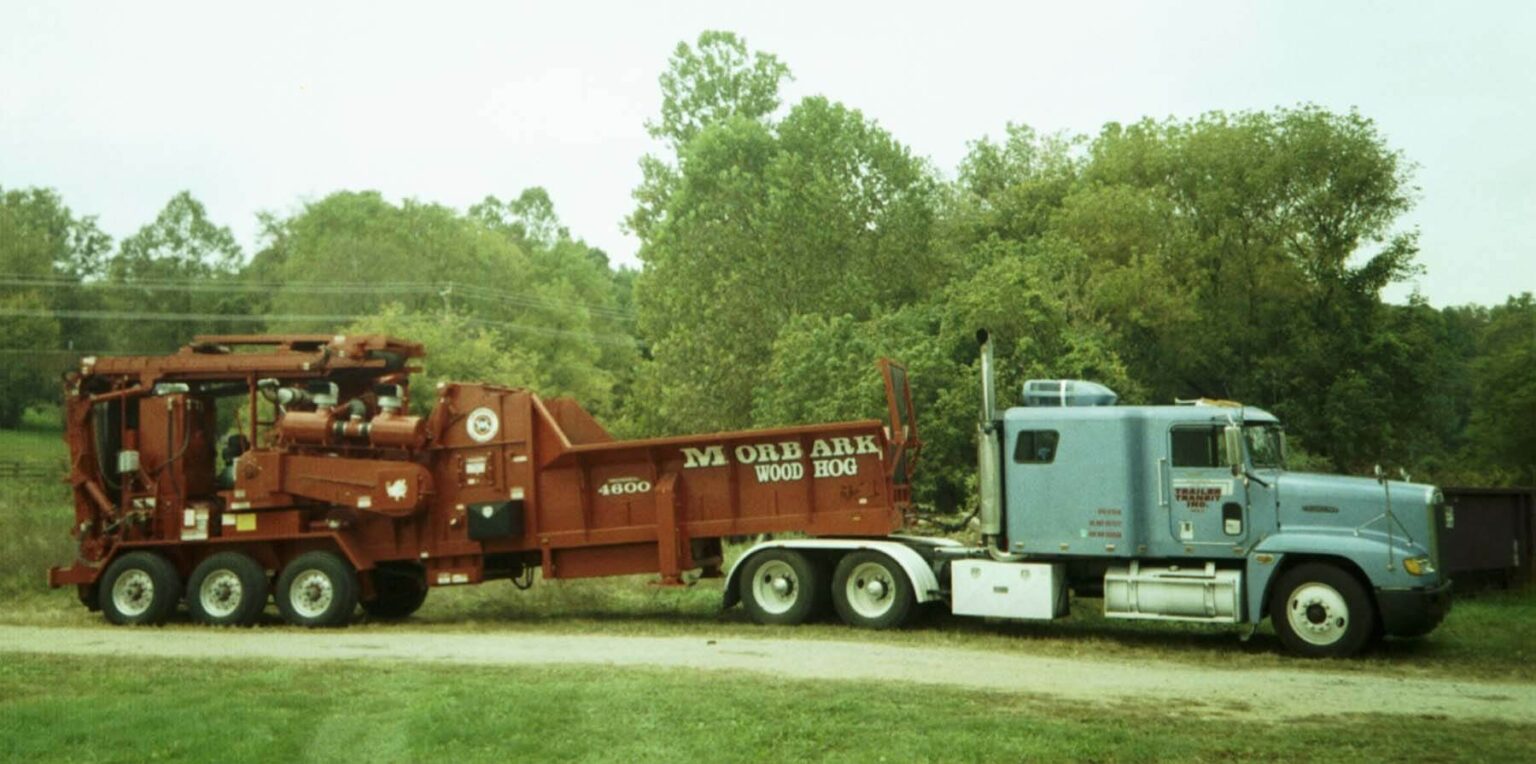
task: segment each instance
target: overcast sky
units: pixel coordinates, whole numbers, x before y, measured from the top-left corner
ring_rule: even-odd
[[[367,3],[79,3],[0,0],[0,186],[54,186],[77,213],[94,214],[115,238],[131,234],[180,189],[189,189],[252,250],[258,210],[286,211],[338,189],[367,189],[463,207],[490,193],[508,198],[529,185],[545,186],[571,231],[630,265],[637,243],[619,229],[639,177],[636,160],[652,147],[642,123],[659,109],[658,77],[674,45],[710,28],[732,30],[785,61],[796,74],[786,100],[820,93],[860,109],[950,175],[972,141],[1015,121],[1047,131],[1095,132],[1104,122],[1311,103],[1335,109],[1357,108],[1378,123],[1391,144],[1419,165],[1420,200],[1406,224],[1421,229],[1425,273],[1416,284],[1433,304],[1494,303],[1536,284],[1536,3],[999,3],[645,3]]]

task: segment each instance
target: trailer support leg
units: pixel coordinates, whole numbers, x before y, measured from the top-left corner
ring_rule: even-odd
[[[655,488],[656,517],[660,580],[657,585],[673,587],[685,585],[681,576],[683,569],[681,554],[685,546],[682,538],[683,532],[678,523],[681,515],[680,498],[677,489],[677,474],[669,473],[659,479]]]

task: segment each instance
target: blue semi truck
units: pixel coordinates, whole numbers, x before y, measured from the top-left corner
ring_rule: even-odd
[[[1437,523],[1452,521],[1435,486],[1392,480],[1292,472],[1285,468],[1285,433],[1275,416],[1254,407],[1203,399],[1169,406],[1119,406],[1114,393],[1092,382],[1050,380],[1025,383],[1021,405],[1000,410],[996,404],[991,344],[981,331],[981,414],[977,431],[980,544],[914,536],[772,540],[743,553],[727,577],[726,606],[740,602],[759,623],[794,623],[808,619],[829,602],[850,625],[877,628],[899,627],[925,604],[947,606],[955,615],[1010,619],[1052,619],[1065,616],[1072,595],[1102,597],[1105,617],[1257,626],[1268,616],[1285,649],[1309,657],[1351,656],[1382,636],[1413,637],[1433,631],[1450,610],[1450,584],[1438,570]]]

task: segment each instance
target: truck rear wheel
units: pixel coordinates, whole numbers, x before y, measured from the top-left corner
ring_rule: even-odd
[[[301,555],[286,566],[279,577],[275,598],[281,615],[291,624],[309,627],[339,627],[348,623],[358,603],[359,587],[356,573],[351,565],[335,553],[323,551],[313,551]]]
[[[100,602],[104,616],[111,623],[118,625],[157,625],[165,622],[174,612],[181,598],[181,581],[175,568],[166,558],[153,552],[135,551],[121,556],[110,565],[100,583]]]
[[[1302,564],[1286,572],[1276,584],[1269,602],[1270,615],[1276,632],[1285,648],[1294,654],[1309,658],[1344,657],[1357,653],[1367,644],[1375,630],[1375,615],[1369,593],[1354,576],[1334,565],[1314,562]]]
[[[842,620],[851,626],[876,629],[897,628],[906,622],[914,610],[915,600],[911,583],[903,569],[889,555],[868,551],[848,553],[839,563],[833,577],[832,592],[834,606]]]
[[[189,580],[187,594],[188,608],[193,620],[207,625],[224,626],[249,626],[255,622],[265,607],[268,597],[268,579],[264,568],[248,555],[237,552],[220,552],[209,557],[196,568]]]
[[[419,565],[381,565],[372,572],[372,580],[376,598],[362,602],[363,609],[370,616],[382,619],[400,619],[408,617],[418,610],[425,601],[428,591],[425,573]]]
[[[818,612],[826,587],[821,568],[799,552],[783,549],[768,549],[755,554],[747,563],[740,581],[740,596],[745,608],[754,621],[761,624],[795,625],[805,622]]]

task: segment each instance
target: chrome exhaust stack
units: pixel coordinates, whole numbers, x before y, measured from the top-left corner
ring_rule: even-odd
[[[996,539],[1002,532],[1001,501],[1000,449],[998,441],[993,353],[988,331],[980,328],[977,333],[980,352],[982,403],[976,438],[977,442],[979,515],[982,534],[989,548],[995,547]]]

